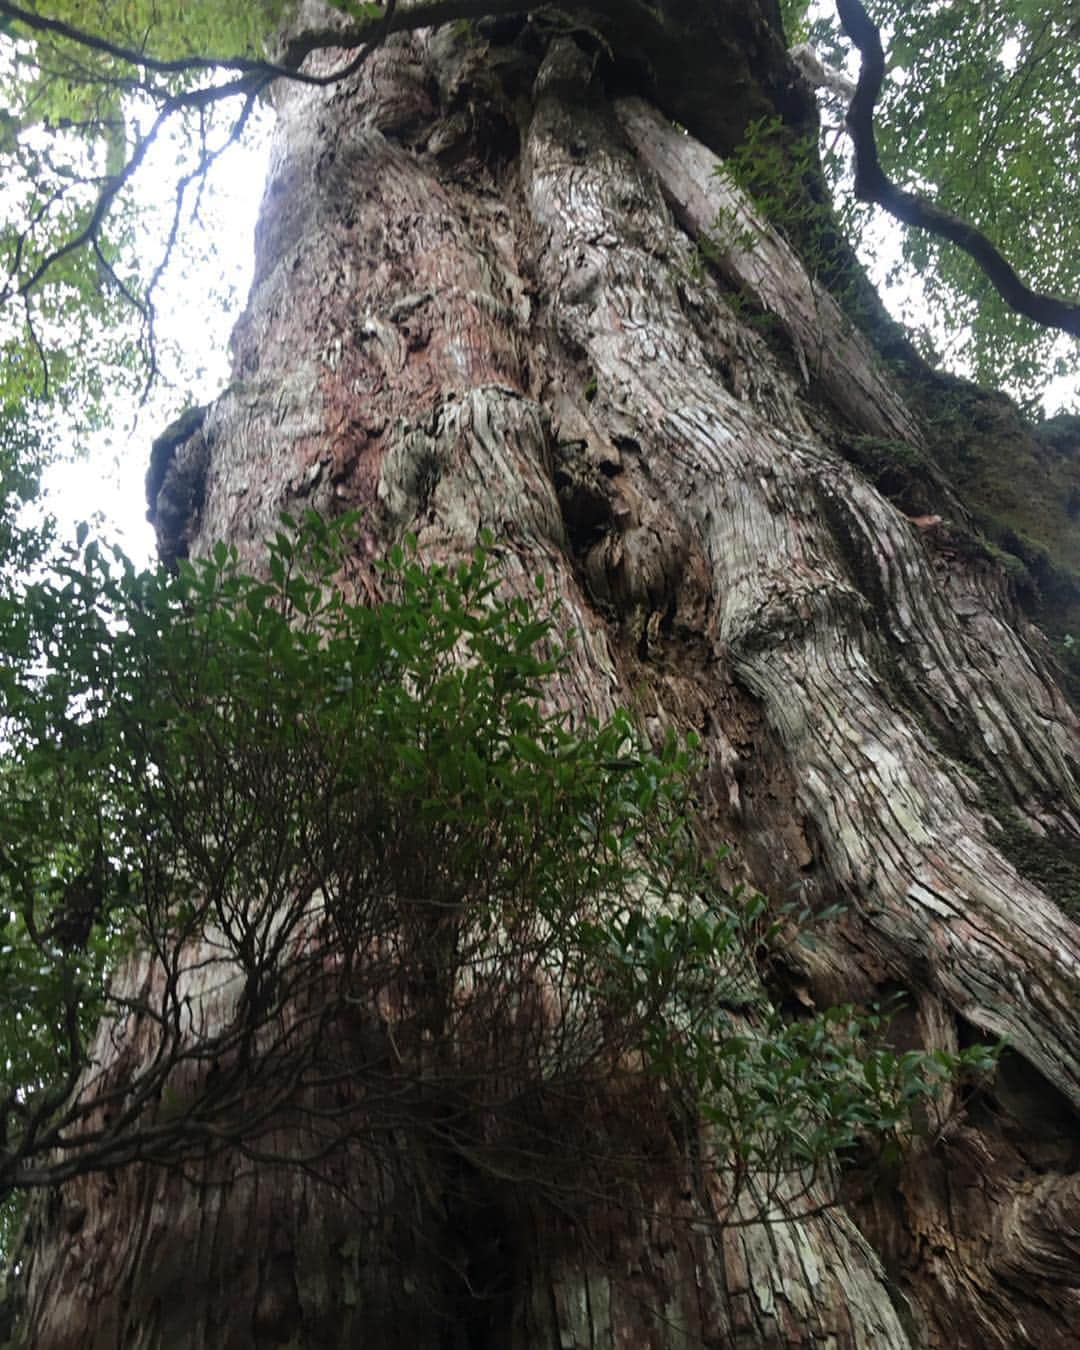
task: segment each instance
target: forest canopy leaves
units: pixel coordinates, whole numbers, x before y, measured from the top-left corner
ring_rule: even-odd
[[[206,168],[241,131],[251,112],[258,85],[245,86],[213,63],[216,55],[258,59],[282,9],[277,3],[224,6],[210,3],[98,5],[56,3],[48,6],[0,4],[0,106],[0,343],[3,349],[0,396],[15,399],[43,398],[75,415],[82,425],[91,424],[107,390],[136,392],[156,371],[153,289],[181,227],[190,222]],[[166,137],[174,177],[164,190],[173,197],[173,225],[148,257],[146,227],[131,191],[132,182]],[[217,96],[230,83],[234,97]],[[137,63],[153,54],[154,68]]]
[[[982,6],[959,0],[936,5],[913,5],[897,0],[876,0],[865,7],[881,32],[888,72],[875,112],[874,127],[883,168],[890,178],[982,231],[1032,289],[1075,300],[1080,296],[1080,6],[1073,0],[1046,5],[1019,0]],[[967,254],[921,229],[903,232],[903,260],[917,274],[952,349],[981,382],[995,387],[1007,382],[1024,395],[1035,396],[1049,378],[1080,371],[1080,344],[1062,339],[1012,311]],[[799,3],[786,7],[791,33],[809,40],[828,63],[842,68],[850,48],[840,31],[833,7]],[[837,190],[843,192],[843,165],[837,160]]]
[[[281,0],[256,0],[228,7],[200,0],[181,5],[146,0],[88,6],[64,0],[47,5],[0,0],[0,171],[3,181],[0,258],[5,387],[65,395],[72,405],[94,406],[105,386],[119,381],[135,390],[156,368],[153,291],[172,244],[153,260],[140,256],[130,183],[158,137],[173,136],[178,147],[173,238],[189,222],[204,170],[243,128],[259,95],[284,69],[262,61],[288,6]],[[881,0],[870,9],[886,40],[891,72],[875,118],[884,166],[891,177],[934,196],[940,206],[982,229],[1032,287],[1070,297],[1080,293],[1079,225],[1080,25],[1075,0],[1050,6],[945,4],[928,7]],[[1075,350],[1053,348],[1052,336],[1011,312],[966,255],[917,230],[906,233],[904,258],[921,276],[947,344],[980,380],[1034,396],[1049,378],[1078,369]],[[337,0],[343,23],[356,25],[346,44],[368,49],[384,35],[388,21],[412,27],[415,14],[363,0]],[[783,8],[791,36],[807,37],[840,64],[845,50],[831,10],[790,0]],[[438,7],[441,19],[476,18],[484,5],[466,0]],[[294,74],[306,50],[303,43],[285,58]]]

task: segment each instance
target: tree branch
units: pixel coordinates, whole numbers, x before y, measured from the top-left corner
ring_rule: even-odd
[[[139,140],[124,167],[105,179],[85,226],[46,252],[23,278],[19,277],[19,264],[33,224],[19,238],[7,279],[0,282],[0,305],[13,296],[28,300],[63,258],[89,245],[101,256],[100,235],[117,197],[133,178],[163,125],[174,115],[203,109],[232,97],[243,97],[246,103],[229,139],[233,140],[245,122],[257,96],[278,78],[325,88],[353,76],[390,34],[438,27],[452,21],[530,12],[544,8],[551,0],[421,0],[401,6],[401,0],[383,0],[383,12],[374,18],[300,33],[287,44],[279,62],[243,57],[189,57],[161,59],[63,20],[48,17],[9,0],[0,0],[0,19],[8,20],[14,31],[54,39],[110,59],[137,72],[130,82],[158,104],[158,114],[149,132]],[[150,380],[154,374],[152,292],[175,241],[175,221],[168,248],[141,302],[134,301],[148,326]],[[320,50],[356,51],[354,55],[332,71],[317,75],[300,69],[307,57]],[[642,10],[641,0],[563,0],[570,10],[589,7],[621,16]],[[194,88],[169,89],[151,76],[191,77],[220,70],[233,75],[222,83],[206,82]],[[128,87],[128,80],[89,70],[79,77],[87,81]],[[47,356],[31,325],[31,333],[43,365],[48,386]],[[216,156],[203,153],[197,175]],[[103,275],[114,284],[118,281],[114,269],[106,267]],[[119,285],[119,292],[130,301],[129,289]],[[183,179],[185,189],[194,174]]]
[[[855,151],[855,195],[861,200],[880,205],[902,223],[922,228],[959,246],[977,263],[1006,304],[1019,313],[1043,325],[1080,337],[1080,304],[1031,290],[987,237],[974,226],[945,211],[918,195],[901,189],[887,177],[879,162],[873,124],[873,113],[884,80],[885,59],[878,28],[873,24],[860,0],[837,0],[837,11],[843,30],[862,55],[858,85],[848,110],[847,120]]]
[[[346,77],[356,69],[356,62],[324,75],[306,74],[299,69],[306,57],[316,51],[331,48],[350,50],[380,43],[393,32],[408,32],[461,20],[530,12],[550,6],[551,0],[429,0],[399,11],[398,0],[385,0],[383,13],[377,18],[356,21],[348,27],[307,30],[288,42],[280,63],[249,57],[209,57],[195,56],[167,59],[155,58],[138,49],[120,44],[64,21],[48,18],[7,0],[0,0],[0,15],[24,26],[29,32],[60,37],[86,49],[104,54],[142,71],[162,75],[179,75],[202,71],[226,70],[263,79],[284,78],[312,85],[330,85]],[[614,11],[634,0],[587,0],[594,9]],[[245,92],[247,85],[237,82],[227,87],[230,93]],[[584,7],[586,0],[569,0],[568,7],[572,10]]]
[[[316,83],[325,82],[328,77],[305,77],[288,64],[279,66],[261,59],[238,57],[221,58],[194,56],[170,59],[159,59],[137,49],[120,44],[62,20],[50,18],[4,0],[0,0],[0,15],[21,25],[32,33],[63,38],[85,49],[103,54],[143,71],[161,75],[176,75],[221,69],[247,74],[266,76],[280,75]],[[379,19],[359,24],[349,34],[337,33],[339,41],[333,45],[352,47],[374,39],[386,23],[388,15],[384,14]],[[328,40],[307,45],[299,59],[318,47],[331,45]],[[387,8],[391,14],[395,4],[390,4]]]

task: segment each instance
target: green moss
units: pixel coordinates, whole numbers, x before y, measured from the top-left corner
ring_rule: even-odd
[[[992,814],[996,827],[992,832],[992,841],[1020,874],[1040,887],[1069,916],[1080,916],[1080,858],[1074,841],[1064,834],[1053,830],[1041,835],[1029,828],[1005,799],[999,787],[983,774],[976,771],[971,774],[979,783],[984,801]]]
[[[856,466],[878,490],[899,509],[910,516],[937,514],[951,517],[954,513],[954,504],[951,492],[939,469],[923,450],[907,442],[871,436],[852,436],[841,439],[837,447],[847,460]]]
[[[890,467],[904,466],[910,469],[925,469],[927,465],[926,457],[920,449],[907,442],[871,436],[860,436],[850,439],[849,446],[852,460],[872,471],[881,471]]]
[[[1080,917],[1080,864],[1074,843],[1063,834],[1052,832],[1044,836],[1037,835],[1021,823],[1013,812],[1000,822],[1002,837],[999,842],[1001,849],[1021,874],[1039,885],[1067,914]]]
[[[1020,560],[1032,581],[1030,594],[1019,596],[1028,612],[1053,638],[1080,630],[1080,529],[1076,528],[1080,505],[1080,457],[1074,452],[1080,440],[1080,419],[1065,416],[1034,425],[1026,423],[1013,403],[1005,397],[950,378],[935,377],[932,388],[924,389],[932,453],[972,511],[976,523],[990,545]]]

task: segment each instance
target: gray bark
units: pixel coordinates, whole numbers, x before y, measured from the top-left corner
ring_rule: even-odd
[[[618,1202],[606,1191],[572,1205],[447,1172],[422,1146],[350,1151],[323,1162],[324,1177],[226,1159],[165,1174],[136,1166],[71,1182],[40,1217],[25,1260],[25,1344],[53,1348],[305,1345],[551,1347],[1066,1347],[1080,1316],[1076,1108],[1080,1107],[1079,939],[1074,923],[1004,855],[983,793],[989,783],[1034,832],[1080,833],[1076,721],[995,565],[951,549],[947,523],[912,523],[838,453],[853,431],[920,446],[919,420],[862,337],[716,167],[714,154],[638,98],[609,99],[593,58],[569,35],[499,68],[487,46],[446,31],[394,39],[344,88],[286,90],[259,234],[256,282],[234,340],[235,379],[202,427],[209,458],[204,494],[187,532],[195,552],[228,537],[255,563],[282,507],[363,508],[367,559],[412,530],[426,558],[464,558],[484,527],[498,538],[508,587],[543,571],[579,636],[558,697],[599,716],[633,696],[648,733],[696,729],[710,755],[704,829],[736,846],[733,867],[767,893],[848,907],[786,974],[809,1005],[908,991],[911,1042],[949,1049],[977,1034],[1011,1044],[997,1082],[969,1103],[958,1101],[889,1175],[854,1170],[814,1191],[827,1208],[809,1215],[781,1191],[766,1222],[750,1205],[726,1225],[721,1181],[694,1179],[691,1158],[672,1153]],[[703,268],[695,241],[720,214],[739,222],[714,270]],[[785,338],[771,347],[725,296],[734,285],[774,318]],[[611,1128],[661,1129],[615,1100],[595,1107]],[[300,1126],[282,1150],[305,1151]],[[207,1020],[227,1014],[203,997]],[[155,979],[144,961],[129,978]]]

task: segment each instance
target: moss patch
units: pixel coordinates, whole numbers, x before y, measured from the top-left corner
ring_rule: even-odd
[[[1026,422],[1010,399],[950,377],[936,376],[921,392],[934,458],[956,487],[990,545],[1020,562],[1032,582],[1029,593],[1019,593],[1026,610],[1055,640],[1080,631],[1080,418],[1063,417],[1032,425]]]
[[[1038,834],[1025,825],[1015,811],[1005,800],[999,789],[982,775],[977,774],[984,801],[993,816],[996,826],[992,833],[994,843],[1020,874],[1037,885],[1066,913],[1074,917],[1080,916],[1080,857],[1074,840],[1057,831],[1049,831],[1044,835]]]
[[[905,442],[870,436],[845,437],[837,447],[846,459],[857,467],[876,488],[899,509],[910,517],[936,513],[946,514],[950,490],[940,471],[928,456],[917,447]]]

